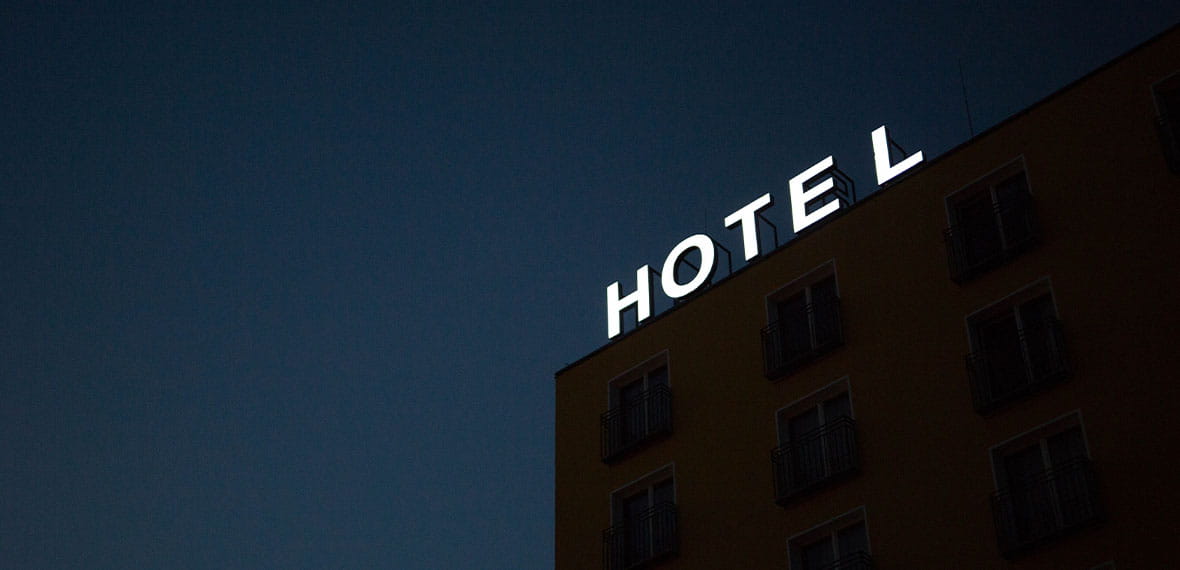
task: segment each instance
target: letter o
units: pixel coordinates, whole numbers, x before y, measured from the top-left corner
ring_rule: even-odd
[[[678,299],[690,294],[712,278],[716,268],[716,256],[714,242],[705,234],[696,234],[683,240],[673,248],[666,258],[662,267],[661,278],[661,285],[666,295],[671,298]],[[692,280],[685,284],[676,283],[675,274],[676,266],[692,247],[699,250],[701,254],[701,265],[696,276]]]

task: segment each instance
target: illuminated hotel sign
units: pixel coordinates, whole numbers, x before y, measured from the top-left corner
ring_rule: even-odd
[[[685,297],[711,281],[716,269],[716,245],[710,237],[704,234],[695,234],[681,241],[666,256],[660,274],[660,285],[665,295],[673,300]],[[793,229],[796,234],[828,217],[842,207],[843,200],[832,199],[808,212],[807,205],[823,198],[836,188],[834,156],[828,156],[789,180],[788,185]],[[608,338],[613,338],[622,333],[622,313],[631,307],[635,306],[638,324],[651,317],[654,297],[651,281],[651,268],[644,264],[635,271],[636,289],[625,296],[621,295],[619,281],[611,283],[607,288]],[[773,197],[768,193],[761,196],[724,218],[725,228],[740,227],[742,234],[744,257],[747,262],[760,254],[756,220],[757,214],[773,205]],[[919,151],[892,165],[889,153],[889,139],[884,125],[871,132],[877,182],[880,186],[922,162],[924,155]],[[686,283],[677,282],[676,269],[685,256],[694,250],[700,253],[700,263],[696,275]]]

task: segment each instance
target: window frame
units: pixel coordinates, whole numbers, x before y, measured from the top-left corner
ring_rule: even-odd
[[[764,298],[767,325],[762,331],[762,342],[764,373],[769,380],[782,379],[845,343],[845,338],[841,306],[840,282],[834,257],[824,262],[768,294]],[[767,336],[778,333],[782,319],[779,315],[779,307],[800,293],[804,294],[804,313],[807,320],[809,348],[802,356],[774,367],[770,366]],[[833,312],[835,336],[833,342],[821,343],[817,337],[817,319],[814,312],[814,286],[831,278],[833,285]],[[776,346],[781,361],[784,341],[780,338]]]
[[[1062,510],[1063,501],[1058,491],[1059,481],[1055,478],[1048,480],[1046,484],[1049,505],[1053,512],[1056,528],[1044,536],[1028,538],[1021,542],[1019,536],[1007,543],[996,508],[996,500],[1001,494],[1011,491],[1007,483],[1009,473],[1003,464],[1005,459],[1035,446],[1039,448],[1044,475],[1062,467],[1054,464],[1048,450],[1048,443],[1051,438],[1075,428],[1079,429],[1082,455],[1065,459],[1066,463],[1080,460],[1088,466],[1093,460],[1088,434],[1081,409],[1074,409],[989,447],[988,453],[991,464],[994,488],[993,499],[993,514],[996,518],[996,528],[997,542],[1003,555],[1010,559],[1042,544],[1054,541],[1069,535],[1080,528],[1101,521],[1104,516],[1099,495],[1096,488],[1091,488],[1089,498],[1093,512],[1089,518],[1083,520],[1080,525],[1066,525]]]
[[[671,432],[673,424],[672,395],[672,372],[668,349],[663,349],[622,373],[607,381],[607,411],[600,415],[601,447],[601,459],[607,463],[614,462]],[[641,392],[643,432],[632,440],[611,433],[611,429],[625,429],[628,412],[623,411],[622,393],[624,388],[634,385],[637,381],[643,383]],[[664,391],[653,393],[652,373],[661,369],[665,370]],[[663,425],[653,425],[653,407],[662,406],[666,409]],[[624,424],[619,427],[612,423]]]
[[[944,204],[948,226],[944,233],[950,264],[951,280],[961,284],[980,276],[1010,261],[1035,245],[1039,240],[1039,221],[1032,203],[1035,196],[1033,181],[1024,155],[1020,154],[963,186],[947,194],[944,198]],[[962,243],[968,233],[962,228],[969,224],[961,215],[961,206],[982,193],[988,193],[991,210],[990,228],[995,229],[999,237],[999,249],[984,259],[969,263]],[[1000,208],[1006,207],[1001,202],[996,189],[1018,175],[1022,175],[1029,203],[1019,205],[1029,208],[1031,212],[1025,212],[1028,235],[1022,240],[1009,244],[1013,238],[1007,234],[1005,219]],[[1007,205],[1007,209],[1013,209],[1013,205]]]
[[[667,549],[655,553],[654,542],[649,547],[648,557],[637,561],[631,561],[626,559],[626,537],[623,541],[622,568],[628,568],[640,565],[669,556],[675,556],[679,551],[678,536],[678,492],[675,471],[675,462],[670,462],[639,477],[611,491],[610,500],[609,527],[604,533],[604,567],[614,570],[610,540],[606,535],[621,528],[625,537],[626,525],[633,523],[626,520],[625,502],[641,493],[646,493],[649,497],[653,497],[657,486],[669,481],[672,495],[672,537]],[[649,501],[648,510],[654,509],[660,505]],[[655,540],[651,538],[654,533],[649,530],[648,535],[649,542]]]
[[[857,524],[863,524],[865,535],[865,554],[871,562],[872,551],[870,525],[868,521],[867,510],[863,504],[850,510],[793,535],[787,539],[787,551],[788,569],[793,570],[803,570],[803,550],[808,546],[825,539],[829,539],[833,541],[834,560],[839,561],[838,533]]]
[[[671,365],[669,357],[670,350],[665,348],[634,366],[619,374],[607,381],[607,409],[613,409],[619,405],[620,393],[623,387],[630,385],[636,381],[641,381],[645,383],[644,390],[651,388],[647,385],[651,373],[661,368],[667,369],[667,384],[671,389],[672,377]]]
[[[964,318],[964,326],[967,336],[967,351],[966,361],[974,406],[977,412],[984,415],[989,414],[1011,403],[1031,396],[1064,381],[1071,373],[1066,343],[1061,327],[1061,315],[1051,278],[1047,274],[968,314]],[[979,371],[979,361],[996,352],[994,347],[989,349],[982,340],[981,328],[1009,315],[1013,318],[1016,328],[1015,334],[1020,348],[1021,370],[1025,375],[1025,382],[1015,389],[995,396],[995,378],[988,377],[986,390],[981,384],[980,376],[985,374]],[[1036,330],[1035,325],[1024,322],[1026,317],[1020,309],[1046,297],[1049,301],[1051,322],[1045,325],[1038,339],[1050,345],[1057,369],[1044,378],[1035,378],[1029,338],[1025,331]]]
[[[859,445],[856,437],[855,408],[849,376],[846,375],[776,410],[775,419],[777,446],[771,451],[772,475],[775,486],[775,499],[780,505],[785,506],[793,500],[811,491],[823,488],[859,471],[860,467]],[[819,436],[825,474],[809,484],[797,487],[780,488],[780,477],[777,470],[787,468],[780,464],[781,450],[793,443],[783,438],[789,431],[789,424],[791,420],[807,413],[813,409],[818,409],[819,421],[817,431],[850,430],[850,465],[843,469],[836,470],[834,455],[826,433]],[[842,395],[846,395],[848,402],[848,420],[842,422],[839,417],[833,420],[824,417],[824,404]]]

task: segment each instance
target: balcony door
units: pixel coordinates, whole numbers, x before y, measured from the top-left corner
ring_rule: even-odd
[[[1088,460],[1081,428],[1074,426],[1003,455],[1000,462],[1002,480],[1010,505],[1012,530],[1017,543],[1027,543],[1054,535],[1096,517],[1096,509],[1086,471],[1080,463]]]
[[[668,368],[663,366],[649,372],[642,377],[619,388],[618,393],[619,406],[622,411],[623,435],[623,445],[628,445],[642,439],[651,433],[655,427],[664,425],[669,410],[653,397],[657,390],[668,387]]]
[[[1052,321],[1056,315],[1050,295],[1042,295],[996,315],[979,321],[973,325],[977,351],[985,358],[991,396],[995,398],[1014,392],[1051,374],[1059,361],[1057,344],[1052,334]]]
[[[856,570],[869,568],[867,559],[868,545],[866,530],[862,521],[831,533],[818,540],[803,546],[800,556],[802,570]]]
[[[780,421],[780,442],[792,449],[786,461],[790,488],[801,488],[824,479],[833,473],[847,467],[852,454],[851,443],[842,430],[831,429],[840,418],[851,417],[851,406],[848,393],[844,392],[791,417],[784,422]]]
[[[674,494],[672,480],[666,479],[624,498],[622,504],[622,513],[624,529],[624,558],[627,566],[645,561],[671,550],[672,545],[673,529],[669,529],[664,506],[674,503]]]
[[[835,276],[828,276],[779,301],[775,306],[775,315],[781,331],[781,349],[783,362],[790,363],[810,355],[813,350],[832,343],[838,333],[838,318],[835,305],[837,297]]]

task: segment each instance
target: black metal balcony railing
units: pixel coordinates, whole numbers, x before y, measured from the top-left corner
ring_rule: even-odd
[[[1157,127],[1166,160],[1170,170],[1174,173],[1180,174],[1180,124],[1170,119],[1166,114],[1157,118]]]
[[[859,551],[858,552],[845,556],[828,564],[819,567],[817,570],[872,570],[874,567],[872,558],[867,552]]]
[[[672,397],[670,389],[667,385],[657,385],[644,391],[632,402],[616,407],[601,415],[601,452],[603,461],[610,461],[615,459],[660,435],[670,433],[672,429],[671,401]]]
[[[1025,192],[1000,203],[994,203],[992,215],[985,218],[967,220],[943,230],[947,249],[951,280],[960,283],[966,281],[1018,255],[1039,241],[1039,229],[1031,196]]]
[[[640,568],[676,554],[678,550],[677,514],[675,503],[663,502],[655,505],[634,518],[606,529],[603,533],[604,549],[603,557],[605,570],[618,570]]]
[[[1098,489],[1092,466],[1088,458],[1078,457],[1046,471],[1015,486],[995,492],[992,497],[994,519],[1001,553],[1010,558],[1028,549],[1101,521],[1103,514],[1098,498]]]
[[[799,495],[856,472],[860,468],[856,442],[855,422],[851,417],[843,416],[805,434],[787,444],[773,449],[771,457],[775,485],[776,501],[782,506]]]
[[[1032,324],[1019,331],[1019,355],[1011,351],[984,350],[971,353],[966,356],[966,363],[971,385],[974,407],[980,414],[990,412],[1007,403],[1031,394],[1058,383],[1068,377],[1070,371],[1061,322],[1053,317],[1040,322]]]
[[[818,301],[806,305],[804,312],[789,320],[780,320],[761,330],[764,359],[764,371],[767,378],[774,379],[784,376],[819,356],[843,344],[843,334],[840,316],[840,301],[838,297]]]

